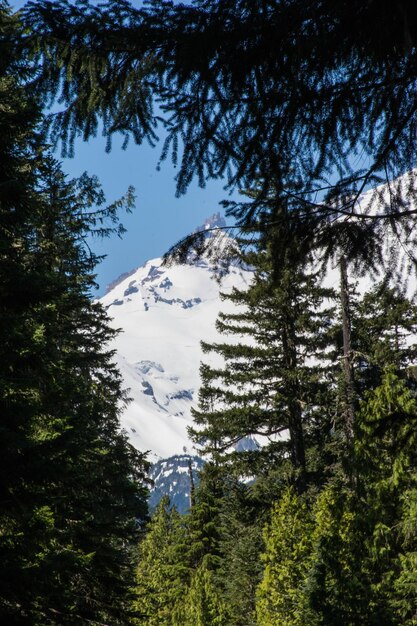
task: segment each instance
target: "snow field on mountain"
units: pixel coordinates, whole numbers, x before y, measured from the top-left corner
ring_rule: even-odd
[[[211,342],[221,339],[215,328],[215,324],[219,311],[231,311],[235,306],[220,299],[219,292],[227,292],[235,286],[241,288],[248,285],[252,277],[252,271],[234,266],[219,284],[214,278],[213,268],[209,261],[202,259],[192,264],[163,267],[161,259],[153,259],[114,287],[101,301],[108,311],[112,327],[124,329],[116,339],[113,346],[117,352],[117,362],[132,401],[123,412],[121,421],[132,442],[138,449],[151,452],[150,458],[161,458],[193,451],[186,429],[192,423],[191,406],[198,404],[199,370],[201,360],[215,362],[216,355],[202,355],[200,340]]]

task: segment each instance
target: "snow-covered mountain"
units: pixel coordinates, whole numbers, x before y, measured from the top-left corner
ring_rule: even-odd
[[[220,339],[214,325],[219,311],[227,311],[231,306],[228,302],[220,300],[220,292],[227,292],[235,286],[240,288],[248,285],[252,277],[251,270],[235,263],[218,283],[215,264],[205,257],[198,258],[191,253],[187,265],[163,266],[161,258],[150,260],[141,267],[115,281],[108,292],[101,300],[111,318],[111,325],[122,330],[115,341],[117,362],[132,401],[123,412],[122,424],[134,446],[143,451],[149,451],[149,458],[154,461],[182,454],[196,454],[187,434],[187,428],[192,422],[191,407],[197,405],[199,384],[199,368],[202,357],[200,340],[211,342]],[[221,217],[217,214],[207,220],[201,230],[224,225]]]
[[[110,315],[112,326],[121,330],[114,343],[117,362],[132,401],[123,412],[121,422],[133,445],[140,450],[148,452],[148,458],[155,463],[152,470],[155,487],[151,500],[153,506],[163,493],[167,493],[180,509],[184,510],[188,507],[191,479],[188,467],[191,459],[193,475],[201,466],[201,460],[197,458],[198,453],[189,438],[186,428],[192,423],[191,408],[197,405],[200,382],[199,369],[202,360],[215,364],[216,355],[203,355],[199,344],[203,340],[209,343],[222,340],[215,327],[215,322],[220,311],[229,312],[235,305],[220,299],[220,292],[229,292],[233,287],[246,288],[254,277],[251,269],[234,262],[218,283],[218,266],[207,256],[190,252],[186,264],[165,266],[160,257],[149,261],[137,269],[124,274],[111,284],[107,293],[101,300]],[[211,229],[225,225],[219,214],[215,214],[196,230],[207,231],[207,237],[216,237]],[[392,251],[399,257],[405,254],[404,244],[390,235],[385,243],[388,260]],[[340,277],[339,269],[329,264],[325,279],[326,286],[339,287]],[[367,275],[361,277],[358,286],[360,292],[367,290],[378,277]],[[410,295],[416,291],[416,281],[414,277],[410,281],[403,280],[402,288]],[[238,442],[242,445],[259,445],[253,442]],[[381,277],[387,269],[381,267]],[[221,245],[225,245],[224,236]]]

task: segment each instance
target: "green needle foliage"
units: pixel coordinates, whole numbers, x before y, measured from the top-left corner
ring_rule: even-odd
[[[263,547],[262,528],[262,520],[266,519],[269,508],[269,502],[257,497],[253,491],[252,486],[244,485],[240,482],[229,478],[226,483],[220,518],[220,562],[216,575],[217,584],[223,591],[223,598],[228,610],[229,622],[235,626],[256,626],[255,603],[255,594],[262,575],[262,565],[260,561],[260,555]]]
[[[306,481],[307,461],[306,441],[313,440],[318,422],[324,437],[329,423],[328,405],[332,393],[331,384],[332,373],[329,364],[332,327],[334,291],[321,287],[318,274],[305,266],[297,256],[297,241],[293,239],[290,247],[283,252],[278,276],[274,277],[270,249],[262,250],[263,242],[259,239],[254,250],[242,255],[242,262],[250,264],[254,270],[253,280],[247,289],[236,289],[222,297],[236,304],[236,312],[218,315],[217,328],[225,336],[236,337],[235,343],[202,344],[203,351],[220,356],[223,364],[215,367],[203,364],[201,368],[202,385],[199,395],[199,408],[193,411],[196,427],[191,430],[194,440],[202,446],[203,453],[233,469],[237,475],[256,476],[267,466],[271,468],[275,462],[287,467],[287,474],[304,486]],[[262,437],[265,445],[246,452],[239,448],[243,439]],[[285,240],[286,228],[275,228],[275,238]]]
[[[357,414],[356,451],[356,486],[338,476],[322,487],[319,494],[312,490],[302,498],[290,491],[283,493],[272,510],[271,521],[265,530],[264,574],[258,590],[257,616],[259,624],[271,626],[275,623],[292,625],[305,624],[390,626],[415,623],[415,600],[414,583],[416,579],[415,508],[415,423],[417,416],[415,393],[390,368],[382,375],[381,384],[367,393]]]
[[[402,376],[407,375],[411,381],[417,356],[417,345],[415,340],[417,333],[417,307],[413,302],[397,289],[388,286],[383,283],[377,284],[354,305],[353,327],[352,332],[356,361],[357,383],[359,395],[363,395],[364,391],[379,385],[385,368],[391,365],[397,373],[402,372]]]
[[[2,352],[0,371],[0,620],[5,624],[39,626],[90,623],[128,624],[131,606],[130,591],[133,575],[133,547],[140,522],[146,514],[145,461],[129,444],[119,428],[119,412],[126,399],[108,344],[114,336],[102,307],[91,300],[97,258],[89,250],[85,240],[96,227],[114,228],[116,206],[106,207],[98,182],[85,176],[78,180],[66,181],[58,163],[48,155],[39,132],[40,107],[27,96],[28,66],[17,53],[18,24],[1,2],[0,24],[3,46],[0,64],[0,337]],[[120,203],[129,208],[131,194]]]
[[[176,620],[172,626],[227,626],[231,623],[228,618],[226,605],[217,591],[214,583],[212,571],[207,565],[205,560],[202,562],[193,573],[190,584],[184,599],[181,602],[182,606],[177,609]]]
[[[146,536],[141,542],[139,548],[139,562],[136,573],[134,610],[136,615],[135,624],[146,626],[171,626],[177,610],[176,605],[182,603],[189,574],[187,554],[187,531],[186,522],[174,508],[170,509],[168,498],[163,496],[147,528]]]
[[[280,501],[273,506],[270,523],[265,527],[265,551],[262,557],[264,568],[263,578],[258,588],[256,609],[257,613],[257,623],[261,626],[272,626],[278,623],[284,626],[300,626],[304,624],[302,587],[308,571],[308,561],[312,548],[312,519],[306,503],[301,501],[291,488],[283,493]]]
[[[18,21],[0,0],[0,342],[4,356],[0,363],[0,617],[6,625],[136,624],[261,626],[411,626],[416,624],[416,446],[415,349],[416,309],[398,290],[388,288],[388,278],[405,276],[413,267],[415,178],[417,4],[412,1],[319,0],[196,0],[189,4],[153,0],[136,9],[126,0],[110,0],[100,5],[66,0],[30,2]],[[231,189],[259,184],[247,201],[224,203],[238,226],[255,237],[244,260],[254,267],[254,281],[247,291],[234,291],[226,297],[237,306],[234,312],[219,317],[219,331],[238,340],[202,346],[222,360],[223,365],[202,366],[203,383],[193,436],[211,458],[186,521],[162,502],[140,545],[136,584],[132,577],[132,545],[144,516],[144,462],[118,430],[118,414],[125,397],[107,343],[112,337],[103,310],[90,300],[95,259],[84,243],[93,229],[108,234],[117,228],[118,203],[106,209],[96,180],[86,177],[69,183],[45,150],[40,130],[70,154],[79,135],[88,140],[101,126],[110,146],[114,133],[155,144],[159,124],[166,134],[161,156],[178,164],[177,191],[181,195],[196,177],[200,185],[213,178],[224,178]],[[321,287],[316,265],[340,258],[356,271],[379,273],[387,231],[395,234],[386,263],[387,279],[351,308],[351,340],[344,356],[354,375],[338,385],[341,351],[331,347],[341,333],[333,305],[334,294]],[[348,445],[341,426],[344,383],[350,417]],[[266,444],[245,452],[238,445],[255,436]],[[60,110],[43,119],[39,107],[60,101]],[[274,498],[270,521],[261,544],[265,513]],[[242,475],[255,480],[249,487],[235,483]]]
[[[160,160],[170,157],[178,168],[177,191],[183,194],[195,178],[202,187],[211,178],[225,179],[231,188],[246,188],[261,179],[263,200],[267,197],[272,180],[277,180],[280,202],[292,202],[291,218],[296,224],[311,216],[318,218],[310,238],[318,237],[330,252],[342,247],[353,258],[365,258],[368,265],[381,263],[382,234],[390,230],[411,248],[416,239],[412,220],[416,213],[409,200],[416,197],[414,137],[417,125],[415,100],[417,12],[414,0],[397,2],[352,0],[267,0],[261,3],[250,0],[195,0],[185,3],[152,0],[139,8],[126,0],[109,0],[98,6],[85,0],[38,0],[30,2],[23,15],[26,30],[22,44],[39,70],[32,87],[49,103],[60,102],[60,111],[51,114],[47,125],[52,140],[72,154],[76,137],[91,138],[102,125],[109,147],[116,132],[139,143],[156,141],[158,125],[166,134]],[[255,224],[261,207],[255,200],[248,206],[239,203],[229,208],[240,224]],[[382,182],[389,182],[388,194],[376,187]],[[363,190],[376,189],[364,199]],[[408,176],[395,180],[408,171]]]
[[[416,613],[415,609],[417,601],[417,547],[416,543],[417,531],[417,493],[415,485],[415,475],[409,488],[405,490],[401,496],[401,515],[400,532],[399,573],[393,583],[394,594],[391,603],[396,615],[401,619],[401,623],[407,626],[414,626],[416,623]]]

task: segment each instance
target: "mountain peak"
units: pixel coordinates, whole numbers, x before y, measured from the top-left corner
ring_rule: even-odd
[[[219,211],[206,218],[203,224],[195,229],[195,233],[204,231],[216,228],[222,228],[226,227],[226,220],[221,215]]]
[[[192,233],[200,233],[206,231],[210,231],[213,229],[220,229],[226,227],[226,221],[219,211],[218,211],[205,219],[204,223],[196,228]],[[124,272],[108,284],[105,291],[105,295],[106,295],[128,278],[134,274],[138,269],[137,267],[127,272]],[[207,237],[212,237],[216,235],[216,233],[207,232]],[[191,263],[195,261],[195,255],[192,255],[190,259]]]
[[[126,277],[100,300],[111,316],[111,325],[124,331],[114,339],[115,357],[132,401],[123,411],[121,421],[133,444],[139,449],[152,451],[154,457],[163,458],[182,453],[184,445],[191,454],[195,454],[186,429],[192,424],[191,408],[197,402],[200,383],[199,368],[203,356],[200,344],[200,339],[212,344],[220,339],[215,324],[219,311],[231,312],[233,305],[221,301],[219,283],[213,279],[215,272],[213,264],[205,258],[196,257],[193,263],[168,266],[162,265],[162,259],[152,259]],[[230,266],[229,271],[223,275],[221,291],[228,293],[235,287],[245,289],[252,279],[254,273],[236,264]],[[210,218],[205,223],[219,223],[218,215]]]

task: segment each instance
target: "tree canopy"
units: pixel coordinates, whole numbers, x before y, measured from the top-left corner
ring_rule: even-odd
[[[417,118],[414,94],[416,75],[417,8],[411,0],[388,2],[355,0],[348,5],[340,0],[267,0],[255,3],[248,0],[199,0],[186,4],[155,0],[138,9],[125,0],[112,0],[95,7],[85,0],[75,2],[42,0],[28,3],[23,20],[29,31],[24,44],[42,60],[36,86],[51,100],[58,98],[64,109],[51,117],[51,133],[71,151],[76,134],[87,138],[96,133],[101,119],[106,137],[120,131],[139,143],[145,139],[154,143],[157,123],[163,123],[168,134],[161,158],[171,154],[174,161],[179,160],[178,192],[184,192],[195,175],[202,185],[207,178],[228,176],[229,185],[249,185],[258,178],[270,183],[272,174],[281,178],[283,194],[296,195],[300,203],[314,202],[319,188],[330,186],[330,192],[343,198],[339,213],[358,213],[358,194],[369,186],[412,168],[415,164],[414,140]],[[391,214],[401,213],[405,208],[391,197],[384,210]]]
[[[4,2],[0,2],[0,37],[2,49],[0,70],[0,341],[2,348],[0,373],[0,622],[11,625],[126,624],[131,615],[131,592],[134,576],[132,545],[147,514],[146,463],[144,456],[133,448],[120,430],[119,417],[126,395],[108,343],[116,336],[101,305],[91,299],[97,256],[90,251],[84,240],[95,230],[117,230],[116,205],[130,207],[131,195],[109,207],[103,206],[105,199],[97,180],[86,175],[76,180],[67,180],[58,163],[49,155],[40,132],[41,106],[27,94],[30,69],[15,47],[20,28]]]
[[[102,130],[109,150],[114,133],[122,133],[127,141],[156,143],[162,135],[161,161],[170,158],[177,167],[177,194],[183,194],[195,178],[203,187],[208,179],[221,178],[230,190],[260,184],[263,192],[248,203],[230,203],[227,210],[239,226],[249,224],[262,213],[261,205],[274,180],[277,195],[287,204],[294,220],[302,224],[306,219],[308,236],[331,255],[343,253],[360,264],[380,263],[380,248],[388,231],[406,247],[409,268],[414,265],[415,209],[410,201],[416,197],[414,140],[417,128],[417,109],[414,95],[417,69],[416,6],[412,0],[389,2],[354,0],[347,5],[343,0],[198,0],[179,4],[165,0],[152,0],[137,8],[126,0],[110,0],[94,6],[87,0],[30,1],[22,15],[25,34],[21,44],[38,70],[31,86],[47,105],[58,104],[46,123],[51,140],[62,147],[63,154],[73,154],[76,137],[87,139]],[[311,229],[311,215],[317,221]]]

